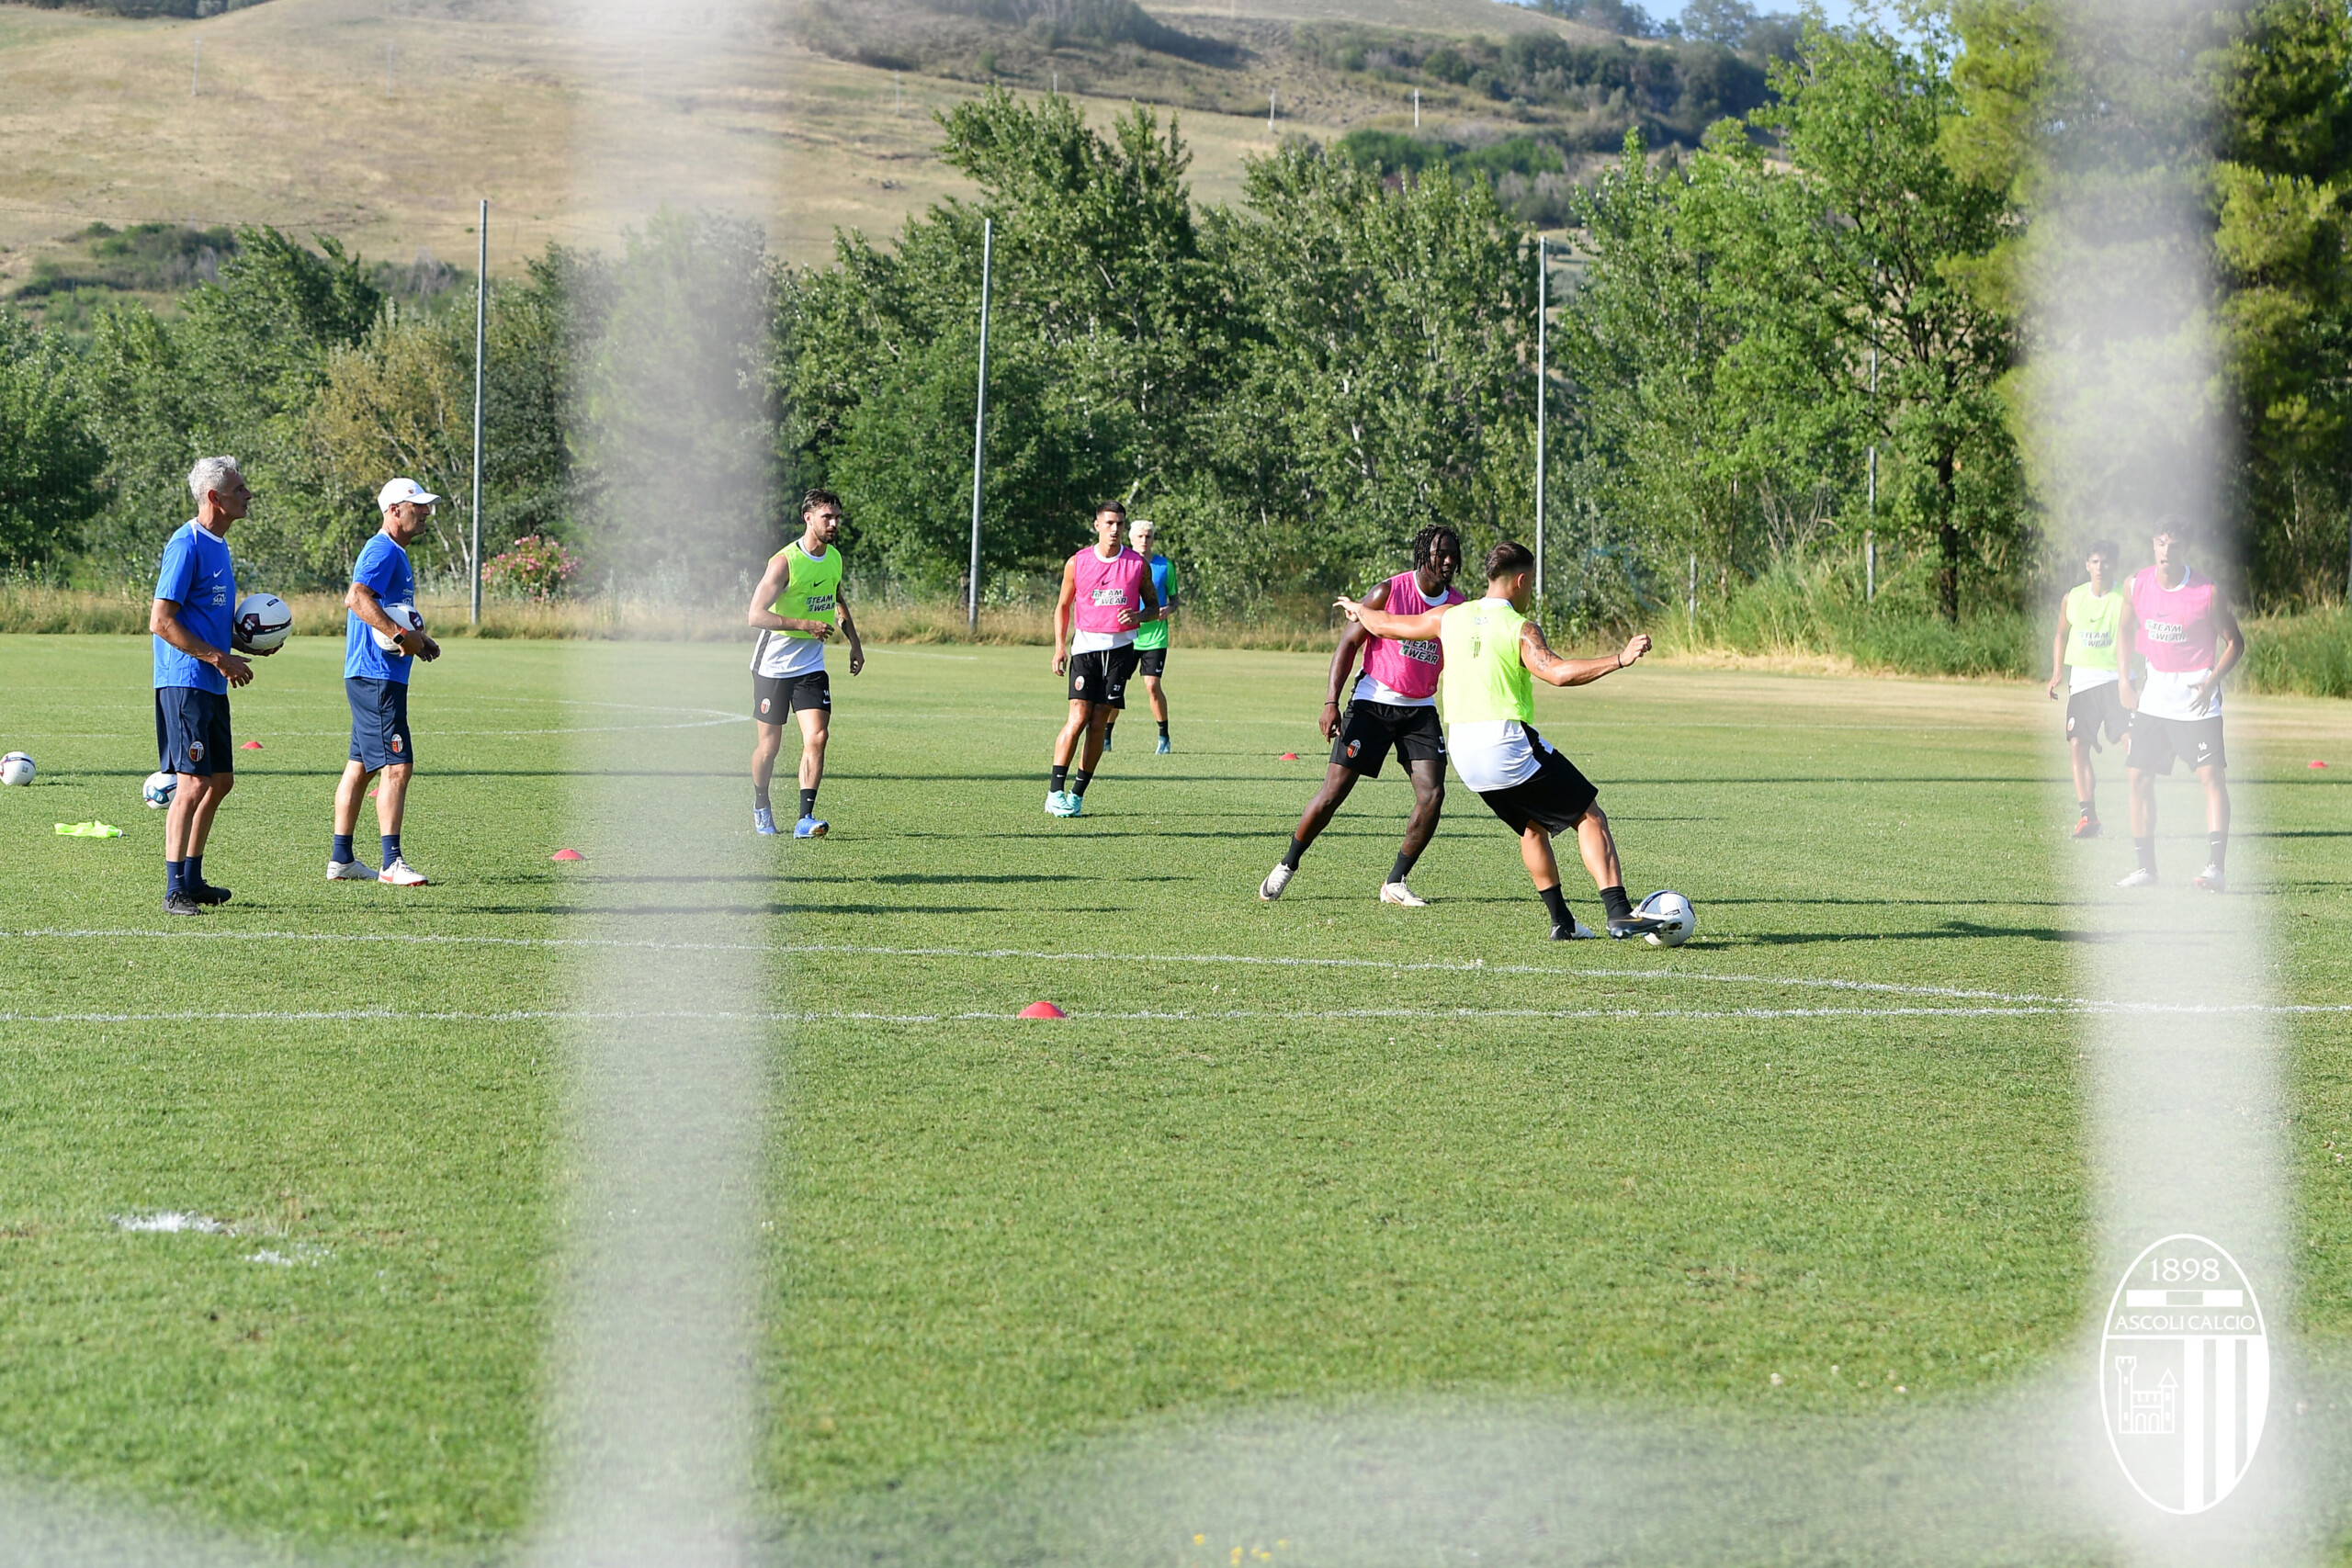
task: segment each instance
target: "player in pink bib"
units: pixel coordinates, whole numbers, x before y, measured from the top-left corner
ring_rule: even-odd
[[[1435,700],[1443,657],[1436,641],[1402,641],[1376,637],[1351,622],[1333,655],[1319,726],[1333,746],[1323,786],[1307,805],[1283,858],[1261,886],[1261,899],[1277,899],[1298,868],[1305,851],[1329,824],[1360,778],[1377,777],[1392,748],[1404,763],[1415,795],[1414,807],[1391,872],[1378,891],[1382,901],[1411,908],[1424,905],[1405,881],[1439,822],[1444,796],[1445,749]],[[1372,588],[1364,604],[1407,616],[1462,601],[1452,581],[1461,567],[1461,544],[1452,529],[1434,525],[1419,531],[1411,542],[1413,569]],[[1361,649],[1363,672],[1354,684],[1351,701],[1341,702]]]
[[[2188,568],[2188,532],[2178,523],[2159,522],[2153,539],[2155,564],[2133,575],[2127,584],[2124,626],[2130,639],[2119,671],[2121,701],[2132,713],[2127,755],[2131,823],[2139,864],[2116,885],[2130,888],[2155,884],[2154,777],[2170,773],[2176,757],[2187,760],[2205,787],[2210,861],[2194,885],[2216,892],[2224,890],[2230,812],[2220,684],[2245,650],[2243,633],[2217,582]],[[2145,667],[2134,679],[2134,658]]]
[[[1136,629],[1144,621],[1159,619],[1162,613],[1145,558],[1120,543],[1126,519],[1125,506],[1114,501],[1097,508],[1093,520],[1097,543],[1075,554],[1067,563],[1055,613],[1054,672],[1069,674],[1069,716],[1054,745],[1046,809],[1053,817],[1080,816],[1085,792],[1102,752],[1106,725],[1124,705],[1125,684],[1136,667]]]

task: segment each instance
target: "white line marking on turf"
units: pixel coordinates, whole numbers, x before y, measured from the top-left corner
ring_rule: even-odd
[[[2053,1010],[2155,1013],[2197,1012],[2352,1013],[2352,1004],[2244,1005],[2188,1008],[2064,996],[1832,978],[1746,975],[1682,969],[1564,968],[1471,960],[1397,962],[1389,960],[1217,954],[1077,953],[1037,950],[900,947],[835,943],[705,943],[605,939],[531,938],[443,934],[44,928],[0,933],[4,936],[59,940],[97,939],[271,941],[539,948],[612,948],[655,951],[772,953],[1084,963],[1222,964],[1245,966],[1363,969],[1388,973],[1429,972],[1650,982],[1678,982],[1808,988],[1880,995],[1920,997]],[[572,1015],[501,1014],[518,1018]]]

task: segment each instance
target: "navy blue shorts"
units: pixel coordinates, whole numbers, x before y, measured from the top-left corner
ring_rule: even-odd
[[[407,709],[408,682],[357,677],[345,677],[346,695],[353,717],[349,759],[359,761],[370,773],[390,765],[413,763]]]
[[[196,688],[174,686],[154,689],[159,771],[195,776],[234,773],[229,696]]]

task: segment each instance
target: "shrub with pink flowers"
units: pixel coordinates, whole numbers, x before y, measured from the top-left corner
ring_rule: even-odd
[[[507,550],[485,562],[483,577],[485,590],[497,596],[545,601],[559,597],[579,569],[579,559],[554,537],[534,535],[516,538]]]

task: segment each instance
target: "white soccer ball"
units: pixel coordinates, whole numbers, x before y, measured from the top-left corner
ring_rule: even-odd
[[[258,592],[242,598],[236,608],[233,623],[234,640],[239,650],[266,654],[276,650],[285,643],[291,632],[292,615],[289,607],[277,595]]]
[[[1694,907],[1681,893],[1662,889],[1646,897],[1636,908],[1637,913],[1657,918],[1666,922],[1662,929],[1645,933],[1645,941],[1655,946],[1679,947],[1695,933],[1698,922]]]
[[[381,606],[385,615],[396,626],[406,632],[420,633],[425,628],[422,615],[413,605],[406,604],[388,604]],[[400,646],[394,638],[371,626],[370,631],[376,645],[379,649],[389,652],[398,651]]]
[[[160,771],[150,774],[143,784],[141,793],[143,802],[150,809],[164,809],[171,804],[176,790],[176,774]]]
[[[28,755],[20,751],[13,751],[0,758],[0,783],[11,785],[28,785],[33,782],[36,770],[34,760]]]

